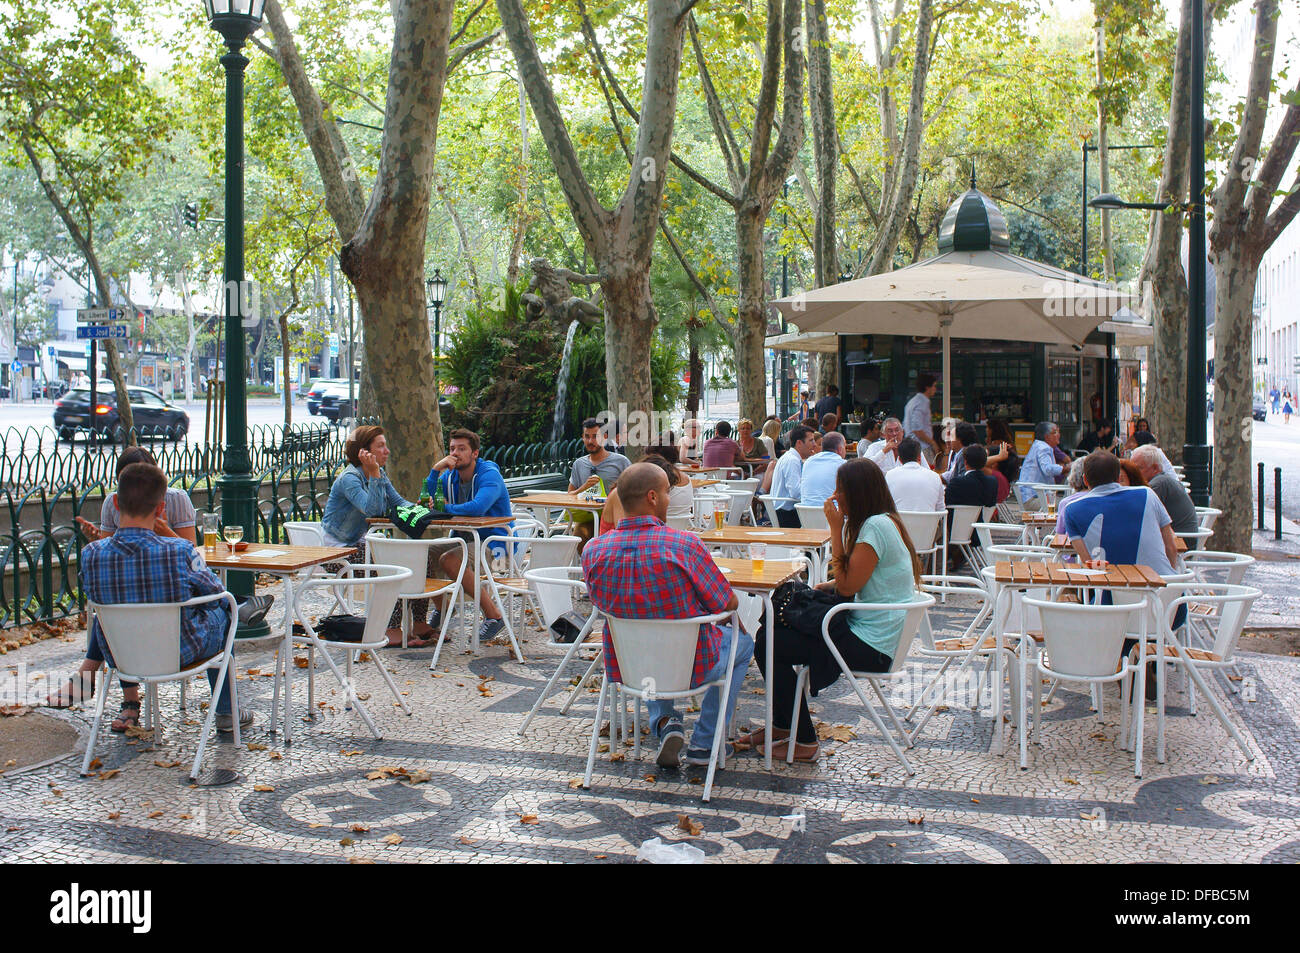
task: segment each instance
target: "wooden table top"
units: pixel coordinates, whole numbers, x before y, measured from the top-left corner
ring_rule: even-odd
[[[715,562],[725,571],[724,576],[733,588],[760,591],[771,591],[786,581],[798,576],[804,568],[802,562],[765,560],[762,573],[754,573],[751,561],[747,558],[739,559],[715,558]]]
[[[1028,524],[1055,524],[1058,516],[1057,512],[1048,513],[1044,511],[1025,511],[1021,513],[1021,522]]]
[[[1110,564],[1102,573],[1086,572],[1058,563],[1035,563],[1020,561],[998,561],[994,568],[994,580],[1001,583],[1036,585],[1057,585],[1086,586],[1096,588],[1160,588],[1165,586],[1165,581],[1151,567],[1135,565],[1122,565]]]
[[[594,511],[604,509],[604,501],[583,500],[566,492],[559,492],[530,491],[512,501],[525,506],[534,505],[577,510],[589,510]]]
[[[698,489],[718,484],[724,481],[714,479],[693,479],[692,482],[693,487]]]
[[[224,552],[225,546],[219,542],[216,554],[202,550],[206,565],[213,569],[242,569],[271,572],[292,572],[324,563],[342,561],[355,552],[354,548],[342,547],[295,546],[276,544],[250,543],[248,549],[232,555]]]
[[[1048,543],[1053,549],[1068,550],[1072,549],[1069,537],[1063,533],[1051,536]],[[1187,543],[1183,538],[1175,536],[1175,548],[1177,552],[1182,553],[1187,552]]]
[[[775,528],[732,526],[725,526],[720,530],[712,529],[699,533],[701,541],[707,544],[731,544],[755,542],[765,542],[775,546],[805,547],[810,546],[824,546],[830,542],[830,530],[811,528]]]
[[[509,525],[513,520],[514,516],[489,516],[475,517],[458,516],[434,520],[429,523],[429,528],[447,527],[456,528],[485,528]],[[391,527],[395,525],[386,517],[367,517],[367,523],[372,526],[383,527]]]

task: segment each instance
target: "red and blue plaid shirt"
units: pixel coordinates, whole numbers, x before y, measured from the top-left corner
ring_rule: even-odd
[[[593,539],[583,550],[582,563],[588,594],[596,608],[616,617],[639,619],[679,619],[721,613],[731,599],[732,589],[700,539],[692,534],[669,528],[655,516],[625,517],[615,529]],[[691,684],[701,684],[720,659],[722,633],[715,624],[703,624],[700,632]],[[620,672],[607,625],[604,638],[605,671],[611,680],[620,680]]]
[[[216,575],[206,567],[193,544],[183,539],[159,536],[151,530],[129,527],[119,529],[110,537],[91,543],[82,550],[79,572],[83,591],[88,600],[103,604],[142,603],[173,603],[224,591],[224,587]],[[223,601],[183,609],[179,634],[181,666],[187,666],[218,653],[223,646],[229,623],[229,605]],[[92,637],[99,642],[104,655],[111,663],[112,657],[96,619],[92,625]]]

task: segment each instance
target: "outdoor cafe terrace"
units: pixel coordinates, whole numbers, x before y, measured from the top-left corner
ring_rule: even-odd
[[[257,591],[275,596],[268,639],[236,645],[233,666],[240,703],[255,713],[240,739],[214,734],[192,784],[190,778],[206,717],[207,687],[192,682],[184,709],[177,682],[159,686],[158,731],[101,732],[86,755],[94,703],[64,712],[31,708],[79,665],[86,642],[73,614],[54,637],[4,642],[0,708],[0,856],[26,861],[632,861],[648,839],[694,847],[709,861],[1294,862],[1300,859],[1300,816],[1294,807],[1300,685],[1289,555],[1262,541],[1241,582],[1258,590],[1232,665],[1190,684],[1184,666],[1172,666],[1163,701],[1123,706],[1117,681],[1099,683],[1099,707],[1088,683],[1040,676],[1032,664],[1037,649],[1014,614],[976,616],[1003,591],[1076,591],[1110,587],[1156,592],[1160,580],[1068,576],[1051,546],[994,557],[964,592],[938,589],[896,678],[884,683],[870,713],[844,677],[812,701],[822,755],[816,764],[767,763],[760,752],[739,750],[711,775],[707,766],[661,769],[631,698],[611,727],[598,715],[600,618],[577,646],[552,642],[540,623],[555,613],[545,579],[523,577],[530,564],[504,567],[497,587],[520,659],[509,644],[475,645],[478,613],[467,599],[452,618],[440,647],[352,650],[311,645],[311,632],[332,606],[331,587],[303,585],[311,564],[325,558],[296,540],[277,550],[265,535],[242,554],[208,553],[213,568],[261,567]],[[724,515],[715,529],[712,505],[699,508],[697,525],[736,589],[761,599],[780,579],[824,574],[826,532],[815,527],[781,533]],[[770,719],[764,677],[751,665],[739,699],[735,733]],[[517,496],[517,523],[544,538],[563,517],[548,496]],[[298,587],[300,630],[286,650],[286,580]],[[1192,613],[1212,636],[1223,623],[1213,606]],[[747,544],[761,540],[770,546],[762,572],[752,565]],[[1141,755],[1125,729],[1130,716],[1143,718]],[[755,628],[760,602],[745,600],[739,612]],[[1018,670],[1029,690],[1023,711],[1013,690]],[[1007,640],[1009,652],[989,651],[984,639]],[[592,608],[579,590],[574,607],[585,616]]]

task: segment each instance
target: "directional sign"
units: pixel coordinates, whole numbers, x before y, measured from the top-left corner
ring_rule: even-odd
[[[114,308],[96,308],[92,309],[78,309],[77,314],[77,321],[84,323],[103,323],[127,320],[128,315],[126,309]]]
[[[126,339],[128,335],[128,329],[126,325],[118,325],[97,324],[77,328],[77,339]]]
[[[23,366],[21,362],[17,360],[14,360],[11,365],[11,370],[16,374],[22,372]]]

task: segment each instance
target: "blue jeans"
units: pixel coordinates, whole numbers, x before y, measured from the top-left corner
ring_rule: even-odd
[[[754,649],[754,642],[751,636],[742,631],[735,633],[731,627],[721,627],[722,636],[718,663],[705,675],[704,682],[722,679],[725,675],[732,640],[737,639],[735,663],[730,685],[728,710],[723,716],[724,729],[736,704]],[[721,693],[717,686],[705,693],[689,746],[693,750],[711,750],[719,719],[721,704]],[[666,717],[671,721],[680,722],[681,717],[671,700],[655,700],[645,702],[652,733],[658,740],[660,720]]]
[[[218,714],[228,714],[232,711],[230,691],[231,683],[235,676],[235,666],[232,658],[222,690],[216,700],[216,710]],[[91,661],[106,662],[106,657],[102,635],[98,638],[89,637],[86,658]],[[219,670],[209,669],[205,672],[211,688],[215,688]],[[134,686],[138,683],[122,679],[123,688]],[[224,639],[225,631],[224,627],[221,634]],[[182,660],[182,667],[186,667],[186,663]]]

